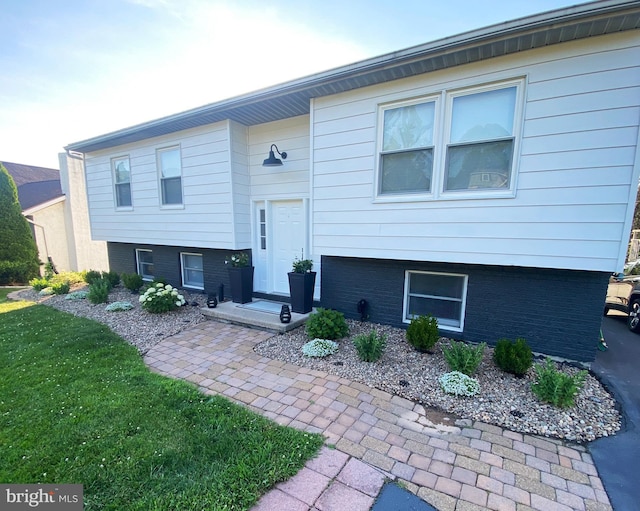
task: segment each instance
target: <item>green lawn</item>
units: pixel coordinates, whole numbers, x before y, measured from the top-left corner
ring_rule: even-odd
[[[150,373],[135,349],[100,323],[69,315],[45,306],[18,302],[3,302],[0,294],[0,478],[3,483],[80,483],[84,485],[85,510],[166,510],[247,510],[273,485],[294,475],[322,445],[322,437],[282,427],[223,398],[204,396],[191,385]]]
[[[0,288],[0,304],[5,303],[7,300],[7,295],[12,292],[18,290],[23,289],[25,288],[16,287],[12,287],[14,288]]]

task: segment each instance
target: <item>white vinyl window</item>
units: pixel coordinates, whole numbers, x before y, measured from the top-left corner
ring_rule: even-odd
[[[117,208],[131,208],[132,204],[131,191],[131,184],[130,163],[128,157],[120,157],[111,159],[114,187],[115,202]]]
[[[468,276],[459,274],[438,273],[417,271],[407,271],[405,275],[405,294],[403,322],[408,323],[415,317],[429,314],[437,318],[439,328],[459,332],[463,330]]]
[[[409,104],[383,110],[382,147],[380,155],[380,167],[379,194],[416,193],[427,193],[431,192],[434,155],[434,127],[436,107],[436,100],[413,104]]]
[[[517,86],[471,93],[451,95],[451,123],[448,140],[445,170],[444,191],[448,192],[452,191],[486,189],[509,189],[511,184],[515,140],[514,131],[514,121],[516,108]]]
[[[180,205],[183,203],[182,188],[182,175],[180,147],[163,148],[157,151],[157,162],[160,179],[161,201],[161,205]]]
[[[181,260],[182,280],[183,286],[202,290],[204,287],[204,282],[203,259],[201,254],[187,253],[181,253]]]
[[[521,106],[523,94],[523,80],[513,80],[507,82],[457,90],[444,90],[435,96],[381,106],[379,113],[379,153],[376,198],[382,201],[401,200],[444,199],[508,196],[513,196],[519,129],[521,125]]]
[[[154,271],[153,254],[151,250],[145,249],[136,249],[136,253],[137,273],[142,276],[144,280],[150,281],[154,279]]]

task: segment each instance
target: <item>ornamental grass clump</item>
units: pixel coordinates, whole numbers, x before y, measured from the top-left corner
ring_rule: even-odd
[[[497,366],[502,370],[520,377],[524,376],[533,364],[533,355],[531,350],[523,338],[518,338],[514,343],[508,339],[502,339],[498,340],[493,353],[493,359]]]
[[[443,355],[451,371],[457,371],[463,373],[468,376],[474,374],[482,361],[484,350],[487,343],[481,343],[475,346],[461,342],[451,340],[449,346],[442,347]]]
[[[349,331],[344,315],[337,311],[329,309],[318,308],[316,312],[310,315],[306,323],[306,331],[309,338],[314,339],[328,339],[332,340],[339,339],[346,336]]]
[[[414,317],[407,329],[406,335],[409,343],[418,351],[424,353],[431,353],[439,338],[437,319],[430,315]]]
[[[477,395],[480,391],[480,386],[478,380],[458,371],[453,371],[443,375],[439,379],[442,388],[446,393],[461,396],[471,397]]]
[[[357,352],[361,361],[368,362],[375,362],[381,358],[386,347],[386,336],[383,334],[378,334],[378,332],[374,330],[367,334],[361,334],[355,337],[353,341]]]
[[[302,347],[302,351],[305,356],[312,357],[325,357],[333,354],[338,351],[338,343],[327,339],[316,338],[308,342]]]
[[[152,313],[161,313],[170,311],[185,305],[186,301],[183,296],[169,284],[158,283],[149,287],[139,299],[143,309]]]
[[[581,390],[588,371],[583,370],[573,375],[566,374],[556,368],[551,359],[547,358],[544,364],[536,364],[534,368],[536,376],[536,380],[532,385],[532,392],[542,401],[547,402],[559,408],[568,408],[574,406],[575,402],[575,397]]]

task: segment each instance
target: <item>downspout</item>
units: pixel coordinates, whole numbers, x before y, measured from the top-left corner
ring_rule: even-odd
[[[32,220],[25,216],[26,221],[35,227],[41,228],[42,232],[42,237],[46,255],[47,260],[49,259],[48,244],[47,246],[45,227],[39,224],[38,224]],[[34,240],[37,244],[37,240],[38,239]]]

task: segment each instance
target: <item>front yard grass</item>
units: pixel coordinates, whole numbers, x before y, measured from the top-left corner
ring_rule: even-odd
[[[99,323],[67,314],[48,307],[24,302],[0,303],[0,479],[4,483],[80,483],[84,485],[85,510],[247,510],[273,485],[294,475],[322,445],[323,437],[282,427],[223,398],[205,396],[191,385],[152,373],[146,368],[136,349]]]

